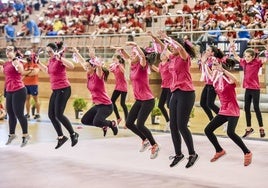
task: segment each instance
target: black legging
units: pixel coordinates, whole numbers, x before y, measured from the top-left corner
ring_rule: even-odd
[[[155,100],[153,99],[152,99],[144,101],[136,100],[131,109],[128,116],[126,123],[127,128],[137,135],[143,140],[148,139],[151,145],[157,144],[156,143],[149,129],[145,126],[145,122],[147,119],[153,108],[155,104]],[[134,124],[137,119],[137,125]]]
[[[206,84],[202,91],[201,95],[200,104],[200,105],[207,115],[210,121],[211,119],[212,121],[213,117],[212,111],[216,114],[218,114],[219,110],[219,108],[216,104],[215,106],[216,93],[214,87],[211,85]]]
[[[171,95],[171,92],[169,88],[162,88],[162,90],[159,100],[158,106],[162,113],[167,123],[169,120],[169,116],[165,107],[165,105],[166,103],[168,108],[169,108],[169,104]]]
[[[6,106],[7,112],[9,119],[9,134],[15,134],[15,131],[17,122],[17,118],[21,126],[23,134],[27,134],[28,132],[28,124],[27,119],[24,115],[24,107],[26,99],[26,89],[25,87],[17,91],[11,92],[6,92]]]
[[[192,135],[187,126],[190,116],[194,104],[195,98],[195,92],[193,91],[183,91],[178,89],[173,92],[172,93],[170,101],[170,127],[173,144],[175,149],[176,155],[180,155],[182,154],[181,147],[181,136],[182,136],[187,146],[189,155],[191,155],[195,154],[193,143]]]
[[[128,110],[125,102],[126,100],[127,92],[120,91],[118,90],[114,90],[114,91],[111,98],[113,105],[114,111],[117,119],[120,119],[120,115],[117,108],[116,103],[116,101],[121,94],[121,97],[120,104],[123,110],[125,119],[126,121],[128,114]]]
[[[235,133],[235,131],[239,117],[229,116],[220,115],[216,115],[208,125],[207,125],[205,129],[205,133],[208,138],[213,145],[217,153],[223,150],[219,143],[215,134],[214,133],[215,130],[223,124],[228,121],[227,135],[232,139],[234,143],[238,145],[242,150],[244,154],[251,152],[249,150],[243,142],[241,138]]]
[[[250,109],[252,99],[253,100],[253,104],[255,113],[259,124],[259,127],[263,127],[263,122],[261,112],[259,107],[260,95],[260,90],[258,90],[246,89],[244,99],[244,107],[246,118],[247,127],[251,127],[251,113]]]
[[[68,88],[65,88],[54,90],[53,91],[50,98],[49,103],[48,112],[48,116],[52,123],[56,131],[58,136],[63,136],[62,128],[61,127],[61,122],[68,131],[71,136],[74,132],[73,128],[69,120],[63,113],[64,113],[67,102],[71,94],[71,87],[66,87]]]
[[[105,119],[112,114],[113,110],[113,106],[112,104],[110,105],[96,105],[94,106],[85,113],[81,120],[81,123],[85,125],[90,125],[102,128],[105,127],[111,127],[112,123],[111,121]]]

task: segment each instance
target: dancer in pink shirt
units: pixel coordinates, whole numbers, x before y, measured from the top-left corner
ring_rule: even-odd
[[[6,145],[10,144],[16,137],[15,131],[17,122],[17,118],[20,123],[23,135],[22,136],[22,140],[21,147],[25,146],[28,142],[30,138],[28,131],[28,123],[26,118],[24,115],[24,110],[26,98],[26,90],[25,86],[22,81],[22,75],[24,72],[23,64],[20,59],[16,56],[17,54],[15,46],[6,46],[6,52],[7,60],[1,67],[5,76],[5,80],[6,102],[6,108],[8,116],[9,128],[9,137],[6,143]]]
[[[130,61],[130,78],[133,90],[135,101],[130,110],[126,123],[127,128],[137,135],[142,139],[142,146],[139,152],[144,152],[151,144],[151,153],[150,158],[155,159],[158,155],[160,149],[153,136],[149,129],[144,125],[155,104],[155,100],[149,85],[149,80],[148,71],[149,65],[142,50],[136,43],[132,42],[127,42],[128,46],[132,47],[132,52],[130,56],[123,48],[118,48],[118,50],[122,55],[122,56],[126,61]]]
[[[68,139],[63,133],[62,129],[61,124],[67,129],[70,135],[71,141],[71,145],[72,147],[76,145],[78,141],[79,134],[75,132],[68,118],[64,114],[65,108],[68,101],[71,95],[71,88],[70,83],[67,77],[66,68],[73,69],[74,67],[73,63],[62,56],[63,52],[62,48],[63,44],[62,42],[59,43],[49,43],[46,47],[46,51],[49,57],[48,64],[49,65],[45,65],[38,60],[37,61],[39,66],[42,71],[49,74],[50,81],[52,92],[49,102],[48,111],[48,115],[57,133],[58,137],[58,142],[55,148],[56,149],[60,148]]]
[[[187,125],[188,123],[195,99],[195,89],[194,89],[190,72],[191,58],[196,56],[193,46],[189,40],[179,39],[175,40],[167,36],[163,31],[159,31],[158,34],[161,37],[159,38],[152,34],[150,34],[153,39],[159,44],[160,44],[163,51],[162,53],[166,53],[169,58],[169,70],[171,74],[172,78],[172,82],[170,84],[171,95],[169,112],[170,110],[170,127],[173,144],[175,151],[175,156],[171,156],[172,162],[169,167],[174,167],[181,161],[185,158],[182,152],[181,143],[182,145],[181,136],[182,136],[186,144],[188,150],[189,156],[188,161],[185,167],[188,168],[192,167],[198,159],[198,154],[195,152],[192,135]],[[164,40],[164,44],[160,39],[160,38]]]
[[[216,129],[226,122],[228,122],[227,130],[227,134],[233,141],[235,143],[240,147],[244,154],[244,166],[250,165],[252,158],[252,154],[243,142],[241,138],[235,133],[235,131],[240,114],[240,110],[237,102],[235,89],[237,81],[236,77],[230,72],[226,69],[231,68],[236,64],[228,61],[223,62],[226,64],[219,63],[219,60],[214,57],[212,60],[212,72],[207,65],[202,62],[206,67],[206,73],[210,78],[213,83],[213,85],[218,96],[221,104],[220,109],[218,113],[210,122],[205,129],[205,133],[210,141],[213,145],[216,151],[216,153],[210,161],[214,162],[226,154],[225,150],[220,145],[214,132]]]
[[[126,99],[128,88],[127,80],[126,78],[125,71],[126,73],[125,66],[125,60],[119,55],[121,54],[115,54],[113,57],[113,63],[110,65],[109,70],[109,71],[113,73],[115,78],[115,88],[112,94],[111,100],[112,100],[114,111],[115,114],[117,119],[117,124],[119,124],[122,120],[118,111],[117,104],[116,106],[116,101],[119,97],[121,94],[120,104],[123,110],[124,114],[124,118],[126,121],[128,114],[128,110],[126,104]]]
[[[74,52],[78,58],[77,60],[81,63],[87,74],[87,87],[91,94],[92,100],[94,106],[89,109],[84,115],[81,120],[82,124],[87,125],[91,125],[102,128],[104,137],[106,136],[108,128],[112,129],[114,135],[118,135],[118,129],[116,121],[107,120],[107,117],[111,115],[113,111],[113,105],[111,100],[106,91],[105,85],[105,81],[108,79],[109,71],[102,66],[102,61],[95,56],[94,49],[90,49],[90,58],[86,60],[83,58],[76,48],[72,48]]]
[[[260,136],[261,138],[265,137],[265,132],[263,127],[263,123],[262,116],[259,105],[260,101],[260,93],[259,70],[261,69],[262,65],[262,61],[258,58],[256,56],[256,52],[252,49],[246,49],[244,52],[244,58],[240,58],[235,51],[235,48],[231,48],[234,55],[234,58],[238,60],[244,71],[243,88],[245,88],[244,104],[244,108],[246,117],[247,129],[246,127],[245,133],[242,137],[244,138],[247,137],[254,132],[254,129],[250,126],[252,126],[251,121],[251,102],[253,102],[254,109],[258,122],[259,126],[259,130]]]

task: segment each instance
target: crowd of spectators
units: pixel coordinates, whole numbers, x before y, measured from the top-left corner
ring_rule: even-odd
[[[183,0],[183,5],[182,9],[177,11],[178,16],[174,17],[170,17],[166,19],[165,24],[166,30],[170,32],[175,31],[209,31],[206,35],[202,35],[198,38],[197,43],[199,43],[202,41],[208,41],[217,42],[222,40],[226,40],[226,38],[230,37],[242,39],[247,39],[249,44],[264,44],[264,42],[268,37],[268,30],[261,31],[257,29],[264,28],[268,28],[268,0],[251,0],[245,1],[235,0],[231,1],[227,0],[218,0],[220,1],[210,0],[205,1],[203,0],[197,0],[194,6],[190,7],[187,2],[187,0]],[[186,17],[181,14],[188,14],[192,17]],[[247,29],[252,29],[248,32]]]
[[[235,0],[231,1],[225,0],[197,0],[193,3],[189,4],[187,0],[178,1],[178,0],[96,0],[53,0],[47,1],[41,0],[22,0],[8,1],[4,3],[0,0],[0,26],[4,32],[4,25],[18,25],[19,21],[23,23],[20,29],[16,33],[21,36],[22,31],[25,26],[24,20],[31,16],[34,11],[38,11],[38,17],[36,21],[42,35],[74,35],[89,34],[96,35],[100,34],[141,33],[146,31],[146,27],[151,27],[153,20],[153,16],[163,15],[167,15],[164,28],[169,32],[176,31],[207,30],[212,31],[205,36],[201,36],[198,40],[206,40],[219,41],[231,36],[240,38],[241,36],[247,38],[249,43],[254,44],[262,44],[264,39],[268,38],[268,31],[263,31],[257,30],[240,32],[237,36],[236,29],[248,29],[268,28],[267,16],[268,14],[268,0],[251,0],[245,1]],[[182,3],[182,8],[177,10],[175,15],[170,16],[170,8],[174,7],[177,2]],[[95,25],[95,30],[89,33],[88,28]],[[225,34],[221,30],[227,31]]]

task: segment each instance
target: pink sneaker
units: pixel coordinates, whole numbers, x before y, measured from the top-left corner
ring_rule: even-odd
[[[217,152],[216,153],[214,156],[210,161],[210,162],[214,162],[224,155],[226,154],[225,150],[221,150],[223,151]]]

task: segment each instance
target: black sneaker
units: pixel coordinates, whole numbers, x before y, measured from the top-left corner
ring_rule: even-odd
[[[71,145],[72,147],[76,145],[78,142],[78,140],[79,134],[75,132],[70,136],[71,138]]]
[[[260,132],[260,136],[261,138],[265,137],[265,132],[263,128],[262,128],[258,131]]]
[[[114,135],[117,135],[118,133],[118,128],[116,123],[117,122],[113,120],[112,123],[113,124],[109,127],[112,129]]]
[[[193,154],[195,155],[190,155],[188,159],[188,162],[185,167],[188,168],[192,167],[194,165],[198,158],[198,154]]]
[[[54,148],[57,149],[63,145],[68,139],[66,136],[61,137],[63,138],[58,138],[58,143],[56,147]]]
[[[108,127],[104,126],[103,128],[102,126],[103,133],[104,138],[106,136]]]
[[[28,136],[23,136],[22,139],[21,147],[22,147],[26,146],[31,137],[29,136],[31,135],[26,135]]]
[[[181,161],[184,159],[184,155],[182,153],[181,155],[171,156],[168,158],[171,160],[173,160],[171,164],[170,163],[170,167],[174,167],[175,166]]]
[[[30,117],[30,115],[29,114],[25,114],[25,116],[28,120]]]
[[[254,133],[254,129],[252,128],[250,128],[250,130],[245,129],[246,132],[245,133],[242,137],[242,138],[246,138],[247,137],[251,134]]]
[[[40,120],[40,115],[39,114],[35,114],[34,119],[38,120],[39,118]]]

